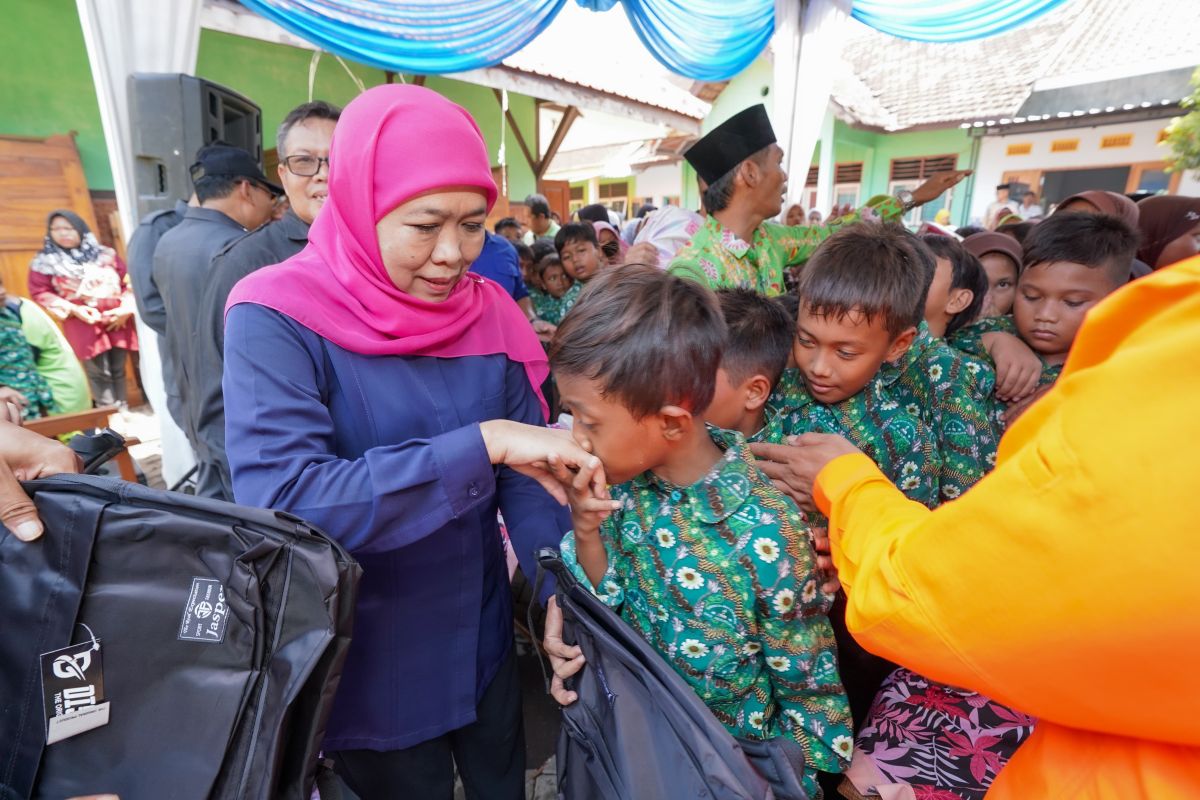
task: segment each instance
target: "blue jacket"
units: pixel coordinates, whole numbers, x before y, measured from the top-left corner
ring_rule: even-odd
[[[495,281],[517,301],[529,295],[520,270],[519,259],[515,248],[505,237],[486,231],[486,241],[480,254],[469,270]]]
[[[540,546],[556,547],[570,524],[568,513],[533,480],[489,463],[478,422],[501,418],[542,425],[540,406],[521,366],[501,354],[458,358],[367,356],[348,352],[274,310],[243,303],[230,310],[226,324],[224,386],[228,456],[237,502],[288,511],[315,524],[350,550],[363,567],[353,641],[329,725],[325,749],[403,749],[473,722],[477,703],[512,645],[512,614],[506,565],[496,515],[501,510],[526,575],[535,575],[533,553]]]

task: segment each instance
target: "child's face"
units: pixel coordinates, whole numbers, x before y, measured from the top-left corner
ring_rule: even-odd
[[[560,254],[560,259],[564,268],[569,276],[576,280],[585,282],[594,276],[600,268],[600,251],[596,245],[588,241],[576,240],[565,244]]]
[[[1049,262],[1027,268],[1021,275],[1013,310],[1015,323],[1022,339],[1049,364],[1063,363],[1087,311],[1116,288],[1105,269],[1088,267],[1074,262]]]
[[[553,265],[548,267],[543,271],[541,279],[546,292],[555,298],[560,298],[566,293],[570,286],[570,280],[560,265]]]
[[[527,285],[536,288],[542,288],[541,281],[537,273],[533,268],[533,264],[531,259],[525,257],[519,256],[519,264],[523,280]]]
[[[1018,274],[1018,267],[1008,256],[993,252],[984,254],[980,259],[988,278],[989,289],[982,306],[981,317],[1004,316],[1012,310]]]
[[[881,318],[870,320],[857,308],[841,318],[814,315],[802,302],[798,320],[797,334],[793,348],[795,360],[813,397],[821,403],[832,404],[846,399],[863,390],[877,373],[884,362],[897,360],[905,352],[915,336],[915,328],[909,328],[893,339]]]
[[[573,437],[579,445],[599,458],[604,466],[606,478],[609,484],[624,483],[641,473],[665,463],[669,447],[656,414],[637,420],[617,398],[604,396],[598,381],[579,376],[556,375],[561,404],[573,417]]]

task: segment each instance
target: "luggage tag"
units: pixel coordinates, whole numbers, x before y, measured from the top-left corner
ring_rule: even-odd
[[[109,720],[110,703],[105,700],[101,647],[100,642],[86,625],[81,624],[91,637],[89,641],[45,653],[40,656],[42,684],[47,725],[47,744],[52,744],[107,724]]]

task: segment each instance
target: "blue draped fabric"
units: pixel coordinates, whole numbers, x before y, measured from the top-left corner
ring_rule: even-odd
[[[327,51],[384,69],[421,74],[453,73],[494,65],[524,47],[549,25],[567,0],[242,0],[245,6]],[[607,12],[620,2],[642,44],[668,69],[695,80],[726,81],[747,67],[762,51],[774,32],[774,0],[575,0],[579,5],[597,12]],[[868,25],[893,36],[930,42],[953,42],[987,37],[1015,28],[1062,4],[1065,0],[854,0],[852,16]]]
[[[959,42],[990,37],[1016,28],[1063,4],[1067,0],[854,0],[852,14],[854,18],[873,28],[896,37],[926,42]]]

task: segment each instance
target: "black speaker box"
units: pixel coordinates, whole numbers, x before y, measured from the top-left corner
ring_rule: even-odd
[[[200,78],[180,73],[138,73],[130,76],[128,85],[135,164],[135,180],[138,219],[156,210],[172,207],[177,199],[187,199],[193,189],[188,169],[200,148],[217,140],[245,149],[263,166],[261,109],[249,99],[227,88]]]

